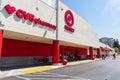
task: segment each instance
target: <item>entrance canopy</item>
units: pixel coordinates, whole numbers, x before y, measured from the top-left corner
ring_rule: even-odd
[[[107,45],[106,45],[102,43],[100,43],[100,46],[101,50],[110,51],[114,50],[113,49]]]
[[[35,36],[21,33],[10,31],[4,30],[3,37],[5,38],[19,40],[28,41],[33,42],[44,43],[48,44],[52,44],[53,43],[53,39],[49,39],[44,37]],[[89,47],[89,46],[78,44],[73,43],[64,41],[60,41],[60,45],[65,46],[78,47],[86,48]]]

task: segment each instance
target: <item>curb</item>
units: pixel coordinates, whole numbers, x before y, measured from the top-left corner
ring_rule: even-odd
[[[45,71],[59,68],[68,66],[73,65],[75,65],[87,63],[94,61],[96,60],[84,60],[82,61],[69,62],[67,65],[61,65],[63,64],[59,65],[43,66],[35,67],[21,69],[17,69],[8,71],[0,71],[0,78],[3,78],[13,76],[21,75],[33,73]],[[99,59],[95,59],[97,60]]]
[[[32,73],[45,71],[54,69],[64,67],[71,65],[83,64],[84,63],[92,62],[94,60],[84,60],[84,61],[70,62],[66,65],[62,65],[61,63],[61,65],[57,65],[47,66],[40,67],[27,69],[23,70],[20,70],[20,72],[22,72],[24,74],[28,74]]]

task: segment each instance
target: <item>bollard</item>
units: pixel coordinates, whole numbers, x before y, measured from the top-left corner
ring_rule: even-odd
[[[69,62],[65,59],[63,59],[62,62],[63,65],[65,65]]]
[[[95,57],[92,57],[92,60],[95,60]]]

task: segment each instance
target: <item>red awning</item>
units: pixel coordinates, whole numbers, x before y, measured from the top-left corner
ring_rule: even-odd
[[[107,51],[110,51],[110,48],[107,47],[103,48]]]
[[[99,47],[103,50],[110,51],[111,49],[107,47],[103,47],[101,46]]]
[[[100,46],[101,49],[104,50],[104,47]]]

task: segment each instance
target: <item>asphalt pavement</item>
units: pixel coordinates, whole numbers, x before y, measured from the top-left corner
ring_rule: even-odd
[[[32,71],[34,71],[34,68],[31,72],[31,70],[31,68],[29,72],[29,69],[25,74],[12,76],[4,78],[1,78],[0,80],[120,80],[120,75],[119,77],[120,71],[120,58],[118,55],[116,60],[111,59],[113,58],[111,57],[105,59],[107,60],[102,60],[92,61],[85,63],[84,61],[84,64],[76,63],[72,63],[75,65],[72,65],[61,67],[55,69],[51,69],[38,72],[34,72],[34,74]]]
[[[88,63],[80,65],[76,65],[68,67],[62,68],[63,69],[58,69],[50,71],[47,71],[51,73],[55,73],[59,74],[72,76],[77,77],[88,79],[93,80],[120,80],[120,75],[119,77],[120,73],[120,56],[117,56],[116,60],[112,59],[112,57],[110,57],[105,60],[101,60]]]

